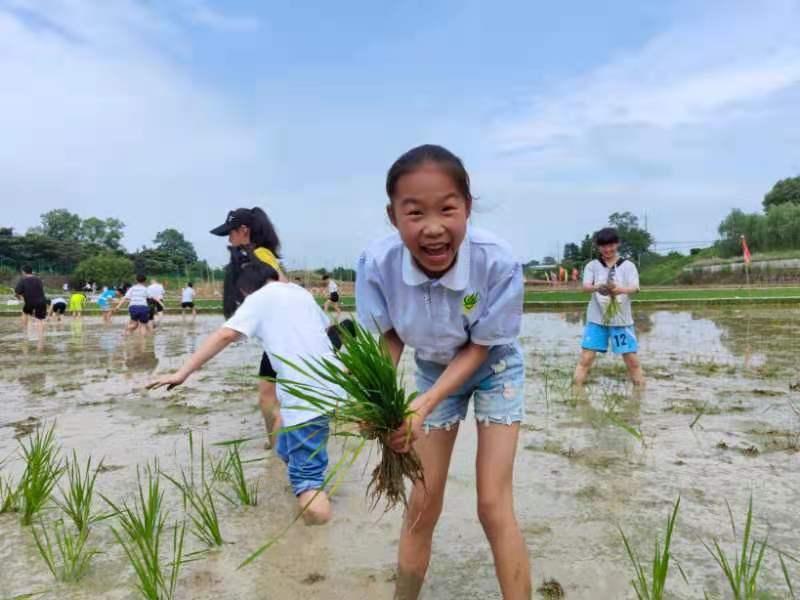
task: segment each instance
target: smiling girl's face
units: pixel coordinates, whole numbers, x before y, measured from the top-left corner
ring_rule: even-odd
[[[423,272],[431,278],[438,278],[445,274],[453,265],[466,234],[467,224],[471,211],[471,200],[464,197],[450,174],[434,162],[427,162],[398,179],[387,210],[392,223],[398,230],[402,240]]]

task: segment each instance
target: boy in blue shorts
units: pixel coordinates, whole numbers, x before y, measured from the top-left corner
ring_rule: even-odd
[[[281,282],[279,274],[269,265],[244,271],[237,282],[245,299],[223,326],[210,335],[177,372],[158,378],[148,385],[149,390],[165,386],[170,389],[181,384],[193,373],[232,343],[243,337],[258,339],[270,360],[277,380],[286,379],[309,385],[316,383],[307,374],[293,370],[281,358],[297,363],[305,359],[321,359],[336,360],[329,331],[329,320],[308,291],[294,284]],[[277,432],[276,451],[286,464],[288,477],[306,523],[312,525],[325,524],[331,517],[330,500],[323,489],[328,462],[327,445],[329,426],[328,417],[320,416],[309,403],[284,393],[278,384],[278,396],[281,405],[280,418],[284,428]],[[344,390],[330,386],[330,393],[344,397]]]
[[[630,296],[639,291],[639,273],[634,263],[619,256],[620,238],[615,228],[605,228],[595,234],[595,244],[600,254],[600,260],[592,260],[584,269],[583,290],[592,294],[587,311],[587,322],[583,338],[581,355],[574,374],[574,385],[582,387],[598,352],[606,353],[610,343],[613,354],[621,355],[628,369],[630,378],[636,386],[644,386],[644,376],[637,354],[638,346],[632,313]]]

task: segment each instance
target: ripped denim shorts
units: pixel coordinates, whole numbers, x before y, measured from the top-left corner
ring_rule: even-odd
[[[425,422],[425,430],[449,428],[466,418],[470,398],[474,397],[474,409],[476,420],[480,423],[510,424],[523,421],[525,412],[524,395],[525,367],[523,355],[518,344],[490,347],[488,358],[458,391],[441,402],[427,418]],[[445,369],[447,365],[416,359],[416,382],[419,393],[423,393],[430,389]]]

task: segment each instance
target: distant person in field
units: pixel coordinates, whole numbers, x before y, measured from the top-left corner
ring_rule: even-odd
[[[279,281],[284,282],[288,281],[280,265],[280,241],[276,230],[266,213],[259,206],[251,209],[241,208],[229,212],[224,223],[210,231],[214,236],[227,236],[231,258],[226,268],[223,295],[223,311],[226,319],[230,319],[245,299],[238,281],[242,276],[247,277],[250,270],[260,271],[265,265],[277,272]],[[270,357],[265,351],[262,355],[259,371],[259,403],[268,434],[266,445],[270,445],[270,434],[275,431],[279,409],[276,386],[273,380],[276,376]]]
[[[165,287],[154,278],[151,278],[151,282],[149,286],[147,286],[147,302],[150,313],[150,320],[149,325],[153,328],[160,313],[164,312]]]
[[[319,359],[336,360],[329,336],[325,334],[330,322],[310,293],[297,285],[279,281],[279,275],[272,267],[256,265],[246,269],[236,281],[244,300],[221,328],[209,336],[176,373],[155,379],[148,387],[154,389],[165,386],[169,389],[182,384],[187,378],[229,345],[244,336],[258,339],[265,353],[296,362]],[[287,395],[282,397],[283,407],[279,418],[287,429],[277,431],[275,443],[276,452],[286,464],[290,483],[306,522],[313,525],[326,523],[331,515],[331,503],[323,489],[328,462],[327,445],[329,434],[329,418],[320,415],[306,402]],[[314,379],[295,370],[276,358],[273,362],[277,377],[312,384]],[[334,386],[329,386],[329,393],[343,396],[345,392]]]
[[[61,296],[57,296],[51,300],[50,305],[50,309],[49,316],[56,318],[57,322],[61,322],[63,317],[66,312],[67,307],[67,303],[66,299]]]
[[[32,266],[26,264],[22,269],[22,276],[15,288],[15,294],[19,299],[23,300],[23,306],[21,319],[24,332],[27,333],[30,318],[34,319],[37,333],[39,337],[43,337],[45,329],[45,323],[47,316],[47,306],[43,283],[41,279],[33,274]]]
[[[86,295],[81,290],[75,290],[70,297],[68,310],[75,321],[81,319],[83,310],[87,299]]]
[[[339,288],[337,282],[327,274],[323,276],[323,281],[326,285],[327,298],[322,309],[327,313],[332,309],[336,312],[336,316],[337,322],[341,315],[340,298]]]
[[[195,291],[193,286],[193,282],[188,282],[185,288],[183,288],[181,296],[181,309],[182,317],[184,317],[187,310],[190,310],[192,315],[192,319],[195,320],[197,312],[194,301],[195,295]]]
[[[583,278],[583,290],[592,294],[587,310],[587,322],[584,333],[580,358],[574,374],[574,382],[577,387],[582,387],[598,352],[606,353],[610,344],[613,354],[621,355],[628,369],[630,378],[635,385],[644,386],[645,379],[637,353],[638,343],[635,330],[630,297],[639,292],[639,275],[635,263],[619,256],[620,239],[616,229],[606,227],[595,234],[595,243],[601,257],[587,264]]]
[[[142,336],[153,330],[150,319],[150,310],[148,303],[147,286],[144,285],[147,280],[146,275],[140,274],[136,276],[136,284],[130,287],[126,290],[122,299],[117,305],[114,310],[115,311],[121,308],[127,303],[129,304],[129,315],[130,319],[124,331],[124,335],[128,335],[137,330]]]
[[[116,294],[115,290],[111,289],[104,285],[96,301],[101,312],[104,324],[110,324],[112,319],[112,301],[116,298]]]

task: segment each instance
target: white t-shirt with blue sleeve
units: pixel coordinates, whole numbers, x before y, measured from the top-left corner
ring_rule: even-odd
[[[336,360],[327,331],[330,321],[309,292],[303,288],[292,283],[272,282],[246,297],[235,313],[223,326],[249,337],[258,339],[263,349],[268,355],[278,380],[282,379],[318,387],[319,382],[297,371],[281,359],[285,359],[302,367],[304,359],[311,361],[323,358]],[[285,426],[292,426],[304,423],[321,416],[310,404],[287,393],[279,383],[277,391],[281,406],[281,416]],[[339,387],[328,385],[327,390],[335,396],[344,397],[344,392]]]
[[[447,365],[463,346],[470,342],[485,346],[496,346],[514,343],[520,332],[524,295],[524,280],[521,264],[513,256],[508,244],[493,234],[478,228],[470,227],[458,253],[455,265],[439,279],[431,279],[418,267],[397,233],[377,241],[366,248],[359,261],[356,280],[356,300],[359,320],[363,325],[385,332],[392,328],[406,345],[415,349],[418,358]]]

